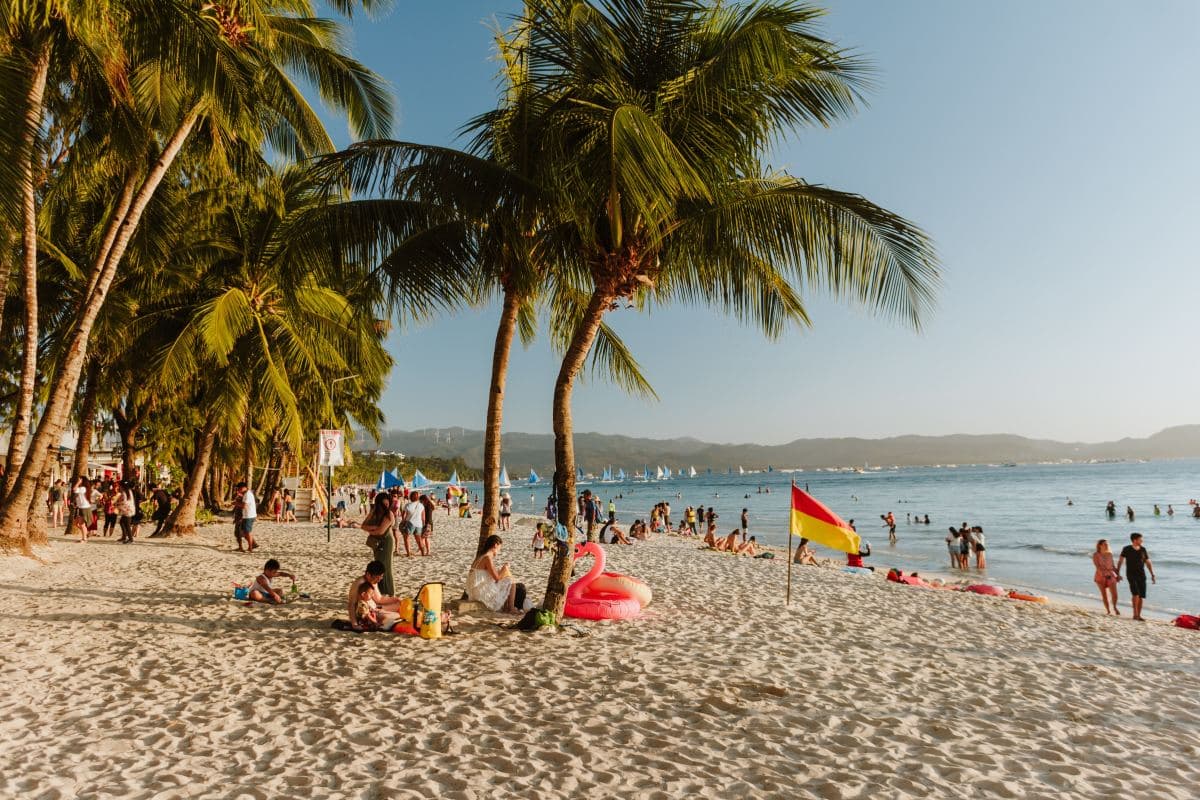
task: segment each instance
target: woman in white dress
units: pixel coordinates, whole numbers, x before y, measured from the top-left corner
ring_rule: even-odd
[[[507,562],[497,569],[496,558],[503,542],[498,535],[491,535],[485,540],[484,553],[478,557],[472,565],[468,576],[466,589],[469,599],[482,603],[491,610],[512,613],[519,612],[515,604],[516,584],[512,577],[510,568]]]

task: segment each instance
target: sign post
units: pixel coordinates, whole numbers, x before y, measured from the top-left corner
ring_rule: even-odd
[[[332,500],[333,483],[332,479],[334,467],[344,465],[344,447],[343,432],[338,429],[324,429],[319,432],[319,465],[327,468],[327,494],[325,500],[325,509],[327,533],[327,544],[331,542]]]

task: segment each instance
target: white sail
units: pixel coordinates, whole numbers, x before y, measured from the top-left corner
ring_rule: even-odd
[[[511,485],[507,471],[506,466],[502,465],[502,469],[500,474],[499,483],[499,488],[511,488]]]
[[[695,477],[697,476],[697,472],[694,467],[695,466],[690,466],[688,472],[688,476],[691,477]]]
[[[664,472],[662,466],[657,466],[655,476],[657,480],[662,480],[664,477]]]

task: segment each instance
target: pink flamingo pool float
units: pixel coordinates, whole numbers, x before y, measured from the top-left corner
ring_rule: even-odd
[[[574,582],[568,589],[564,612],[567,617],[594,620],[635,618],[640,615],[642,608],[651,602],[652,594],[650,587],[638,579],[618,573],[605,572],[605,551],[596,543],[589,542],[576,546],[575,559],[587,554],[593,555],[594,562],[588,573]]]

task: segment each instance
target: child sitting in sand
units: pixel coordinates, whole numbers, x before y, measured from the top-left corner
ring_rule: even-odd
[[[378,611],[378,606],[374,600],[374,587],[368,582],[364,581],[358,588],[358,598],[355,608],[354,626],[360,630],[369,631],[378,630],[380,626]]]
[[[296,581],[294,574],[281,570],[279,562],[275,559],[271,559],[266,562],[262,573],[255,580],[250,592],[250,597],[252,601],[274,604],[281,604],[285,602],[281,593],[274,588],[273,581],[276,577],[282,576],[289,578],[294,586]]]

